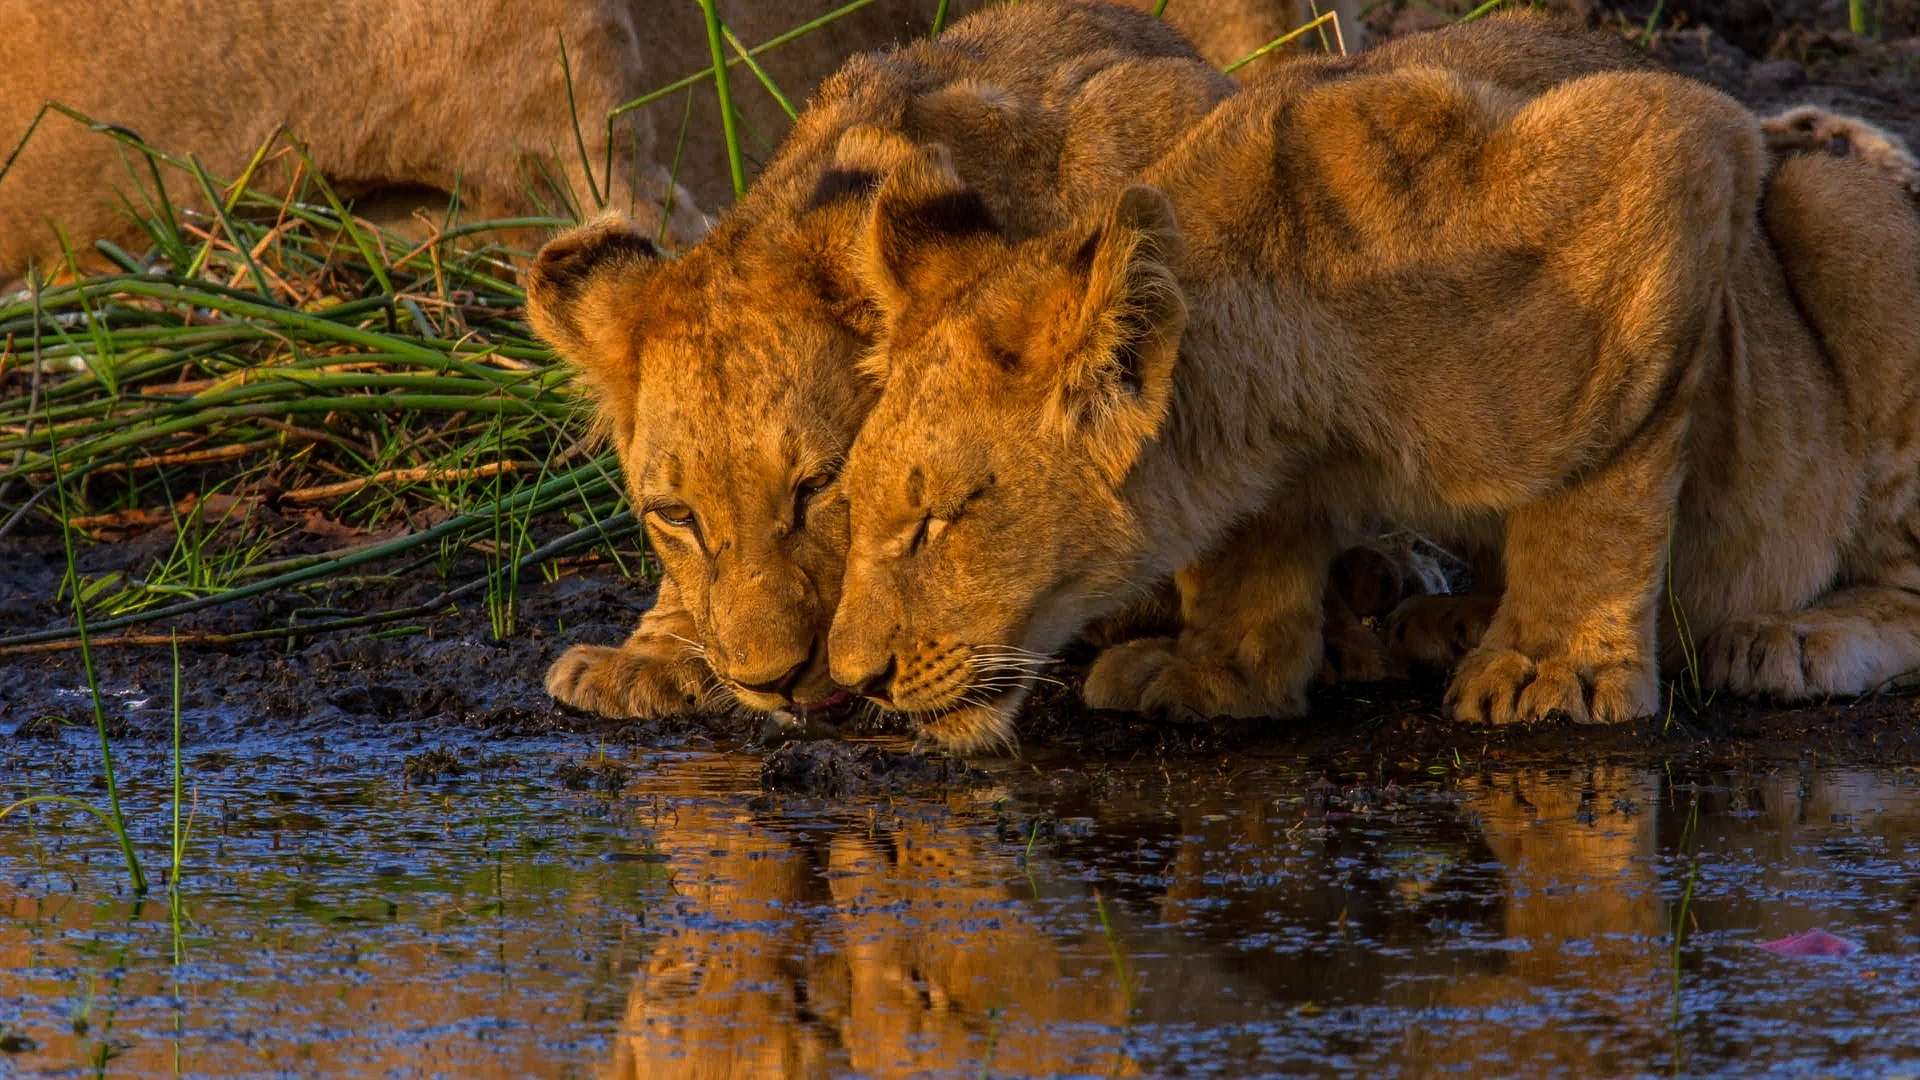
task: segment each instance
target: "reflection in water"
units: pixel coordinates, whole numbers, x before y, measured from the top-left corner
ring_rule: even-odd
[[[953,832],[944,814],[890,821],[885,827],[792,833],[782,826],[751,828],[742,844],[740,820],[689,820],[675,843],[685,852],[687,917],[657,944],[632,994],[614,1075],[622,1077],[826,1076],[849,1070],[868,1076],[921,1075],[991,1054],[996,1070],[1025,1074],[1106,1070],[1116,1058],[1127,1006],[1086,891],[1056,887],[1042,900],[1002,845],[979,833]]]
[[[1690,771],[1662,764],[1407,770],[1397,777],[1340,775],[1275,755],[1090,768],[1005,765],[995,788],[922,799],[821,800],[760,794],[751,757],[708,753],[635,756],[629,788],[613,797],[562,791],[545,778],[574,747],[545,744],[507,774],[444,788],[397,788],[397,750],[319,760],[263,753],[198,769],[202,814],[187,883],[186,962],[173,966],[166,904],[121,896],[111,846],[75,821],[43,813],[30,828],[0,825],[0,1040],[25,1036],[36,1048],[0,1055],[0,1074],[107,1075],[500,1075],[638,1077],[1229,1075],[1288,1073],[1701,1073],[1762,1061],[1795,1071],[1895,1071],[1920,1066],[1920,792],[1914,771]],[[1753,945],[1818,926],[1865,946],[1846,960],[1778,958]],[[51,768],[10,773],[4,797],[72,782]],[[137,762],[132,804],[157,807],[155,761]]]

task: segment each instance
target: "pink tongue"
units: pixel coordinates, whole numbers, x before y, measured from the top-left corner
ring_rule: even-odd
[[[831,710],[850,702],[854,696],[850,690],[842,689],[818,701],[800,706],[804,712],[815,712]]]

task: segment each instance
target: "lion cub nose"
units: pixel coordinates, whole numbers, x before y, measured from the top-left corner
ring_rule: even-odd
[[[897,657],[888,656],[884,670],[861,681],[855,689],[859,695],[885,703],[890,695],[891,685],[897,673]]]

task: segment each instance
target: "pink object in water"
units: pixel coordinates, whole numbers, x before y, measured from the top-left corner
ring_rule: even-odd
[[[1861,948],[1858,944],[1839,937],[1821,929],[1814,929],[1776,940],[1759,943],[1759,947],[1777,955],[1800,957],[1835,957],[1852,955]]]

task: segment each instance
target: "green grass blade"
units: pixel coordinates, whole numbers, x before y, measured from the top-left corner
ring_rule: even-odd
[[[218,224],[253,279],[262,298],[270,301],[274,292],[264,273],[251,253],[250,246],[241,236],[227,208],[219,196],[210,177],[195,157],[189,156],[189,162],[194,177],[209,204]],[[196,275],[209,257],[214,243],[210,236],[199,257],[199,261],[189,272],[190,276]]]
[[[798,113],[791,102],[771,78],[752,56],[731,30],[723,28],[725,39],[790,119],[797,119]]]
[[[718,15],[715,0],[696,0],[702,10],[705,20],[717,96],[721,114],[730,175],[735,197],[743,196],[747,188],[739,145],[739,139],[732,101],[730,82],[722,46],[722,27]]]
[[[1230,74],[1282,47],[1310,31],[1316,30],[1330,22],[1335,23],[1336,37],[1340,37],[1337,18],[1334,12],[1328,12],[1261,46],[1242,58],[1227,65],[1221,69],[1223,73]],[[1344,42],[1341,38],[1341,49],[1344,54]],[[1496,4],[1506,0],[1490,0]]]
[[[570,121],[583,173],[596,209],[604,209],[608,200],[603,195],[593,173],[592,164],[586,147],[580,122],[569,58],[563,35],[557,35]],[[612,176],[610,163],[607,180],[610,194]]]
[[[754,57],[818,30],[850,14],[873,4],[878,0],[854,0],[844,6],[774,37],[747,51]],[[631,101],[624,103],[610,111],[610,120],[692,86],[712,76],[715,69],[710,67],[659,88]],[[725,62],[730,67],[743,61],[737,59]]]
[[[89,642],[84,603],[76,589],[73,605],[84,670],[89,690],[109,802],[108,826],[117,839],[127,866],[133,890],[138,896],[148,891],[147,882],[129,834],[121,804],[103,705]],[[71,528],[63,525],[62,534],[68,573],[77,583],[78,577]],[[57,441],[52,451],[55,468],[55,481],[63,522],[67,515],[65,490],[59,479]]]

